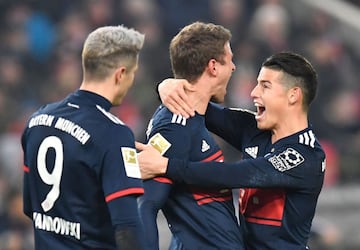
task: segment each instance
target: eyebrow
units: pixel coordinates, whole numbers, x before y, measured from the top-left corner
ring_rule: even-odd
[[[257,83],[263,83],[261,84],[267,83],[272,84],[272,82],[268,80],[257,80]]]

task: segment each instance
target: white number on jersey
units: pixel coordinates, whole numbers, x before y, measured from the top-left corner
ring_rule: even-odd
[[[61,141],[58,137],[53,136],[49,136],[43,140],[39,148],[37,159],[38,172],[43,182],[48,185],[52,185],[52,187],[45,199],[41,204],[42,207],[45,212],[49,211],[54,205],[55,201],[59,198],[60,192],[60,183],[62,174],[63,166],[63,145]],[[47,170],[46,161],[46,157],[47,153],[52,147],[55,151],[55,159],[53,171],[51,173]]]

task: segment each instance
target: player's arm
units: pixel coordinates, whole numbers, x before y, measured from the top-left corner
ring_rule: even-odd
[[[217,106],[213,104],[209,104],[206,114],[206,125],[209,130],[221,137],[236,148],[242,147],[239,145],[242,141],[243,134],[247,133],[246,127],[256,128],[256,124],[254,115],[243,110],[234,110]],[[184,117],[194,116],[193,104],[189,100],[184,90],[191,91],[190,84],[184,79],[173,79],[169,78],[161,82],[158,86],[158,90],[160,98],[163,104],[176,114],[180,114]]]
[[[201,185],[205,187],[228,187],[232,188],[245,187],[250,187],[259,188],[264,187],[268,188],[275,187],[283,187],[294,188],[309,187],[309,183],[313,184],[315,189],[320,183],[316,181],[318,176],[322,174],[322,159],[315,159],[310,149],[307,154],[303,151],[292,148],[283,148],[265,157],[261,157],[254,159],[247,159],[232,163],[225,163],[211,162],[207,163],[193,162],[187,162],[183,160],[173,159],[169,159],[168,165],[164,174],[170,177],[177,181],[195,185]]]
[[[24,154],[24,158],[23,175],[23,211],[25,215],[32,219],[32,214],[30,190],[29,189],[29,174],[30,170],[28,167],[27,161],[26,158],[26,151],[27,153],[25,140],[26,134],[26,129],[23,134],[21,140],[22,147]]]
[[[321,160],[307,159],[304,154],[300,158],[296,159],[291,156],[291,160],[287,162],[281,162],[282,156],[287,149],[273,153],[266,157],[261,157],[254,159],[248,159],[233,163],[215,162],[189,162],[183,159],[167,158],[161,156],[144,145],[137,144],[137,148],[142,151],[138,156],[143,179],[157,175],[165,175],[177,182],[184,182],[188,184],[206,187],[230,188],[247,187],[300,187],[308,185],[309,178],[316,178],[312,171],[310,171],[312,164],[316,164],[317,171],[320,175],[321,169]],[[145,160],[144,156],[151,157],[152,161]],[[295,163],[296,167],[290,165]]]
[[[171,190],[173,182],[167,178],[162,177],[144,181],[144,185],[145,193],[139,199],[139,212],[144,229],[147,233],[146,236],[145,245],[146,249],[158,249],[159,240],[158,238],[157,217],[159,210],[163,207],[167,200]],[[168,125],[151,132],[151,134],[148,143],[150,145],[162,154],[168,157],[188,158],[190,141],[189,140],[189,131],[177,124],[168,124]]]
[[[28,172],[24,170],[23,185],[23,211],[25,215],[32,219],[31,198],[30,200],[30,197],[29,186],[28,181],[29,183],[28,177],[29,173]],[[26,166],[24,166],[24,169],[25,169]]]
[[[237,109],[231,109],[218,105],[214,103],[209,103],[205,116],[206,120],[206,126],[210,131],[219,136],[232,145],[237,149],[241,149],[241,145],[243,142],[243,138],[248,135],[249,131],[253,131],[256,126],[256,121],[253,113],[247,110]]]
[[[138,198],[138,207],[140,218],[144,231],[146,232],[144,244],[145,249],[159,249],[159,239],[157,223],[157,218],[159,210],[163,207],[168,197],[171,190],[172,185],[168,178],[163,178],[160,180],[156,180],[152,179],[144,181],[143,186],[144,184],[145,193]]]
[[[143,249],[142,244],[144,232],[141,225],[137,212],[137,195],[132,195],[119,198],[107,203],[110,211],[111,211],[111,216],[113,221],[115,233],[115,237],[116,243],[118,249],[137,250]]]
[[[184,182],[191,185],[199,185],[206,187],[228,187],[232,188],[249,187],[281,187],[294,185],[296,187],[296,183],[292,182],[293,178],[278,171],[274,170],[274,169],[265,158],[261,157],[256,159],[248,159],[233,163],[216,163],[210,162],[205,164],[200,162],[188,162],[178,159],[169,159],[168,165],[165,174],[177,182]]]
[[[119,126],[108,127],[106,135],[103,135],[102,139],[103,144],[101,145],[104,150],[103,167],[100,176],[105,199],[109,210],[110,216],[115,232],[114,236],[117,244],[118,249],[142,249],[142,243],[144,238],[144,234],[140,220],[137,205],[137,198],[144,193],[142,181],[140,178],[140,172],[136,156],[136,151],[134,147],[134,136],[130,129],[124,126]]]

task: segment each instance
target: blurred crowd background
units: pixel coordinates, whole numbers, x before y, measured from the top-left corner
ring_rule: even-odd
[[[339,6],[329,10],[332,1],[350,5],[353,17],[360,21],[359,1],[344,1],[340,0],[316,1],[317,7],[305,0],[152,0],[57,0],[48,1],[32,0],[0,0],[0,192],[0,250],[33,249],[31,222],[22,215],[22,154],[20,140],[22,130],[28,116],[43,104],[61,99],[79,87],[82,80],[81,61],[82,45],[88,33],[100,26],[125,24],[146,34],[145,46],[141,53],[139,68],[133,87],[120,107],[113,108],[112,112],[129,125],[138,140],[144,141],[147,124],[154,110],[160,103],[156,93],[156,85],[165,78],[172,76],[168,50],[170,40],[182,27],[194,21],[212,22],[223,25],[233,32],[232,47],[237,68],[230,82],[225,105],[250,109],[254,109],[249,93],[256,82],[256,77],[262,61],[276,51],[290,50],[303,54],[311,61],[318,72],[320,84],[317,98],[310,114],[310,121],[327,154],[327,170],[323,193],[325,198],[321,198],[314,226],[313,249],[359,249],[356,241],[359,231],[344,232],[355,220],[341,221],[342,213],[358,215],[360,208],[359,201],[360,159],[360,44],[356,38],[360,38],[360,28],[348,21],[349,16]],[[219,139],[228,162],[239,159],[241,154]],[[335,217],[330,211],[340,211]],[[359,223],[352,228],[359,230]],[[346,239],[352,233],[353,237]]]

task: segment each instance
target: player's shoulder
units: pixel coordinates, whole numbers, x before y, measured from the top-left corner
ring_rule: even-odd
[[[35,111],[32,115],[32,116],[36,116],[40,114],[47,113],[51,113],[57,111],[62,104],[63,106],[64,100],[62,100],[60,101],[54,102],[46,104],[43,105],[39,107],[39,109]]]
[[[315,134],[312,129],[305,129],[303,130],[292,134],[277,141],[274,145],[280,146],[283,147],[287,145],[292,145],[296,147],[299,147],[308,148],[309,150],[314,149],[318,147],[321,147],[317,138]]]
[[[153,125],[158,127],[172,124],[176,124],[182,126],[186,126],[189,120],[184,117],[183,116],[172,113],[169,109],[162,105],[160,105],[154,113],[152,120]]]
[[[125,123],[116,116],[110,112],[106,110],[99,105],[96,105],[95,107],[98,112],[97,113],[102,119],[105,122],[109,125],[118,126],[125,126]]]
[[[31,127],[32,125],[30,124],[35,123],[36,123],[40,120],[44,122],[44,120],[48,120],[52,119],[59,108],[59,106],[64,102],[62,101],[58,101],[60,102],[56,102],[45,104],[41,106],[35,111],[30,115],[27,121],[27,127]]]
[[[314,133],[311,129],[306,129],[290,136],[278,142],[277,148],[275,152],[270,156],[268,160],[273,164],[275,168],[281,171],[285,171],[294,168],[298,166],[308,166],[309,169],[316,168],[324,164],[325,158],[325,154]]]
[[[110,142],[111,141],[119,141],[117,140],[126,141],[128,140],[133,141],[134,139],[134,135],[131,129],[121,120],[116,116],[99,105],[96,105],[83,115],[84,119],[87,119],[83,123],[86,128],[93,134],[97,141],[101,140]]]
[[[321,154],[319,155],[324,155],[324,151],[321,145],[314,132],[311,128],[309,128],[305,130],[298,133],[294,135],[294,140],[298,142],[297,143],[299,150],[306,152],[311,155],[316,155]]]

